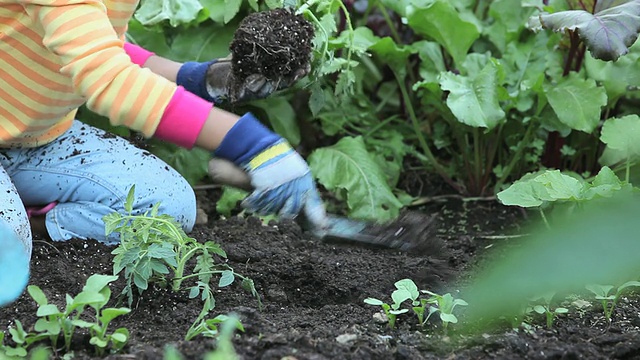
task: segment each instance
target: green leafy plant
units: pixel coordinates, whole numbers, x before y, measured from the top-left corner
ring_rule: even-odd
[[[187,235],[175,219],[168,215],[158,213],[159,203],[143,214],[133,214],[133,207],[135,186],[131,186],[124,207],[127,214],[114,213],[104,216],[106,234],[120,233],[120,244],[112,252],[114,256],[114,275],[124,272],[126,284],[121,294],[127,298],[129,304],[133,303],[133,294],[134,286],[140,295],[148,288],[150,281],[162,285],[169,284],[172,290],[177,292],[185,289],[181,286],[185,280],[195,279],[195,284],[188,288],[190,298],[200,297],[203,302],[203,308],[188,334],[194,333],[196,327],[202,326],[201,322],[215,307],[215,300],[211,283],[214,277],[219,276],[217,287],[225,287],[230,285],[238,278],[242,279],[242,286],[261,302],[252,280],[237,273],[226,263],[216,261],[215,256],[226,258],[226,253],[215,241],[201,243]],[[188,265],[192,259],[196,260],[192,272],[188,274]]]
[[[432,314],[438,313],[444,330],[446,330],[449,324],[454,324],[458,322],[457,318],[453,313],[456,306],[468,306],[467,302],[461,299],[456,299],[449,293],[441,295],[425,290],[420,291],[430,295],[430,299],[427,299],[427,303],[433,305],[429,307],[429,312],[424,321],[426,323]]]
[[[633,20],[639,11],[637,1],[554,0],[550,1],[376,0],[361,2],[333,0],[283,1],[228,0],[222,1],[171,0],[171,8],[156,0],[144,0],[129,28],[128,39],[175,61],[203,61],[229,54],[228,46],[239,21],[250,12],[290,6],[316,25],[312,73],[293,90],[280,92],[264,100],[248,103],[233,109],[257,111],[268,123],[307,155],[320,184],[332,192],[344,212],[351,216],[374,220],[387,220],[397,215],[399,208],[421,201],[407,194],[399,179],[402,172],[436,172],[455,192],[475,196],[493,195],[504,189],[504,185],[541,169],[556,169],[588,178],[606,165],[627,183],[632,183],[637,156],[637,99],[640,86],[638,27]],[[205,157],[161,146],[152,150],[167,159],[193,182],[203,176]],[[609,41],[600,34],[614,34],[616,40]]]
[[[35,324],[33,333],[25,331],[21,323],[16,319],[16,327],[9,329],[13,341],[19,346],[11,351],[5,350],[9,355],[26,356],[26,351],[28,347],[37,342],[48,339],[53,347],[57,348],[60,336],[63,340],[65,352],[71,351],[71,341],[76,330],[80,328],[87,329],[91,337],[90,342],[95,348],[97,354],[102,356],[107,348],[114,352],[119,352],[126,344],[129,338],[129,331],[125,328],[119,328],[109,334],[107,330],[112,320],[119,316],[130,313],[130,308],[104,308],[110,299],[111,292],[108,286],[111,282],[117,280],[117,276],[94,274],[88,278],[81,292],[74,297],[66,294],[66,307],[61,311],[57,305],[49,303],[45,294],[38,286],[32,285],[28,286],[27,291],[38,305],[37,315],[38,319]],[[86,309],[93,309],[92,315],[88,313]]]
[[[221,314],[211,319],[203,319],[197,326],[193,326],[186,335],[185,340],[190,340],[196,336],[200,335],[207,337],[217,337],[220,335],[219,326],[225,327],[227,323],[231,323],[233,327],[238,330],[244,332],[244,328],[242,324],[236,316],[232,316]]]
[[[545,224],[551,227],[543,210],[552,206],[565,205],[563,210],[567,212],[586,203],[602,198],[609,198],[623,194],[629,194],[634,190],[629,183],[621,181],[610,168],[605,166],[600,171],[591,181],[586,181],[580,177],[565,174],[558,170],[547,170],[537,173],[530,174],[515,182],[506,189],[496,194],[501,204],[538,209]]]
[[[409,279],[404,279],[397,281],[394,285],[396,288],[391,295],[393,303],[389,305],[381,300],[374,298],[366,298],[364,302],[371,305],[381,306],[385,314],[389,318],[389,327],[394,328],[397,315],[407,313],[409,309],[400,307],[407,301],[411,301],[411,308],[418,319],[418,323],[421,327],[425,326],[431,315],[438,313],[444,330],[446,331],[449,323],[457,323],[458,319],[453,313],[455,307],[468,305],[463,299],[456,299],[449,293],[441,295],[425,290],[419,290],[413,280]],[[429,298],[420,298],[420,293],[429,294]]]
[[[546,327],[550,330],[553,326],[554,322],[557,315],[562,314],[568,313],[568,309],[564,307],[552,307],[551,303],[555,295],[554,293],[550,293],[542,296],[536,299],[533,299],[534,302],[538,302],[538,304],[533,305],[532,309],[537,313],[545,316],[546,322]]]
[[[595,295],[595,299],[600,301],[604,312],[605,318],[610,322],[614,310],[622,294],[631,287],[640,287],[640,281],[628,281],[616,288],[612,285],[590,284],[586,285],[586,289],[593,293]],[[615,292],[611,292],[615,289]]]

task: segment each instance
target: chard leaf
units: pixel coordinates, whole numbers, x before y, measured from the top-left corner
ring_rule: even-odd
[[[585,132],[590,133],[595,129],[600,120],[601,108],[607,104],[607,98],[605,89],[597,85],[593,79],[583,79],[577,73],[572,73],[567,77],[563,78],[556,84],[552,84],[548,83],[544,84],[544,91],[550,104],[561,123],[573,129]]]
[[[551,14],[544,12],[531,18],[529,25],[532,29],[537,30],[544,28],[558,32],[571,31],[577,31],[580,37],[584,41],[593,57],[599,59],[607,61],[615,61],[621,56],[627,54],[631,45],[636,41],[640,27],[640,0],[623,1],[610,1],[598,2],[595,15],[583,10],[575,10],[563,11]]]
[[[607,144],[607,148],[616,151],[619,155],[625,159],[628,159],[636,157],[640,155],[640,117],[636,114],[617,118],[608,119],[603,125],[601,133],[601,141]]]
[[[379,56],[383,62],[389,65],[395,72],[403,77],[406,75],[407,61],[410,55],[416,52],[416,50],[409,46],[399,46],[389,37],[384,37],[369,47],[370,51]]]
[[[617,100],[626,95],[629,95],[629,90],[633,88],[640,88],[640,66],[638,66],[640,59],[640,41],[630,48],[630,53],[615,62],[598,60],[590,56],[585,56],[585,68],[588,76],[603,85],[607,92],[610,104],[614,104]]]
[[[449,1],[439,0],[432,2],[424,7],[416,8],[415,11],[408,15],[408,25],[419,34],[425,36],[434,40],[444,47],[453,58],[456,64],[461,64],[465,57],[471,46],[480,37],[480,32],[474,24],[463,19],[460,13]]]
[[[440,77],[440,83],[442,90],[451,92],[447,98],[447,105],[459,121],[470,126],[491,129],[497,125],[505,118],[505,114],[500,105],[498,99],[498,65],[491,60],[478,74],[470,76],[457,75],[450,72],[442,73]]]
[[[345,137],[333,146],[317,149],[310,156],[308,160],[313,173],[321,184],[331,191],[345,190],[350,216],[357,218],[382,221],[391,220],[397,216],[402,205],[386,182],[386,175],[367,151],[362,137]]]
[[[203,8],[198,0],[143,0],[140,7],[135,14],[135,18],[141,23],[146,26],[154,25],[162,22],[168,20],[171,26],[175,27],[182,24],[187,24],[195,20],[199,12]]]
[[[502,191],[497,194],[498,199],[505,205],[511,205],[525,207],[536,207],[541,205],[547,201],[570,200],[577,200],[582,199],[582,194],[584,186],[582,182],[570,176],[563,174],[558,170],[548,170],[538,175],[517,181],[508,188]]]

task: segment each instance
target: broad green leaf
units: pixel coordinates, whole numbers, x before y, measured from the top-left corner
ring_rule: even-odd
[[[627,54],[631,45],[637,40],[640,27],[640,1],[634,0],[624,2],[608,1],[604,4],[599,4],[598,11],[594,14],[581,10],[574,10],[559,12],[551,14],[544,12],[532,18],[529,25],[535,30],[542,28],[550,29],[557,32],[563,32],[567,30],[576,31],[584,42],[594,58],[605,60],[616,60],[621,56]]]
[[[124,343],[126,343],[129,337],[128,330],[121,328],[119,332],[114,332],[111,336],[111,340],[115,342]]]
[[[267,7],[270,9],[272,9],[279,8],[283,6],[283,0],[266,0]]]
[[[412,294],[406,289],[398,289],[394,291],[393,291],[391,295],[391,297],[393,301],[392,308],[395,310],[399,309],[400,306],[404,301],[412,299]]]
[[[131,213],[133,210],[133,204],[135,200],[135,184],[133,184],[129,190],[128,193],[127,197],[125,201],[124,208],[127,213]]]
[[[617,175],[607,166],[603,166],[602,168],[593,180],[591,184],[584,192],[583,197],[588,200],[598,197],[611,197],[623,189],[623,185],[627,186],[621,182]]]
[[[230,52],[229,45],[233,37],[234,32],[237,26],[232,24],[224,26],[216,24],[205,24],[195,27],[191,27],[180,31],[176,36],[171,45],[172,56],[172,60],[184,62],[187,61],[209,61],[218,58],[226,57]]]
[[[242,4],[244,0],[225,0],[225,5],[224,17],[223,19],[225,24],[229,23],[239,12]]]
[[[600,297],[606,297],[613,288],[613,286],[611,285],[590,284],[589,284],[588,284],[584,287],[596,295]]]
[[[368,298],[364,299],[364,302],[371,305],[381,306],[384,302],[378,299],[372,298]]]
[[[409,294],[411,299],[414,300],[418,298],[420,293],[417,286],[416,285],[411,279],[404,279],[396,282],[394,285],[397,289],[402,289],[406,290]]]
[[[119,276],[109,275],[97,274],[93,274],[87,279],[85,284],[82,290],[84,292],[94,292],[96,293],[102,291],[106,287],[112,282],[117,280]]]
[[[536,177],[534,181],[542,184],[553,199],[558,200],[562,200],[579,199],[583,186],[580,181],[570,176],[563,174],[558,170],[548,170]]]
[[[416,50],[410,46],[399,46],[389,37],[384,37],[369,47],[369,50],[380,58],[382,62],[387,64],[397,73],[402,76],[406,76],[406,66],[408,57],[412,54],[416,52]]]
[[[443,322],[448,323],[452,323],[454,324],[458,322],[458,320],[456,316],[452,314],[448,313],[440,312],[440,318]]]
[[[275,132],[279,134],[289,141],[293,146],[297,146],[301,140],[300,130],[297,121],[296,115],[293,108],[286,98],[276,96],[252,102],[252,105],[262,109],[266,113],[270,123]]]
[[[61,328],[59,318],[52,321],[47,320],[42,318],[39,318],[34,325],[34,330],[51,334],[60,334]]]
[[[226,270],[224,271],[223,271],[220,279],[218,285],[220,287],[225,287],[233,283],[235,276],[232,270]]]
[[[248,194],[246,191],[224,185],[222,194],[220,198],[216,203],[216,212],[227,217],[231,216],[231,212],[237,207],[238,203],[244,199]]]
[[[199,11],[203,8],[198,0],[142,0],[141,5],[134,15],[136,19],[146,26],[154,25],[162,22],[168,20],[171,26],[177,26],[183,24],[188,24],[197,18]]]
[[[49,303],[48,302],[46,295],[44,293],[38,286],[34,285],[30,285],[27,287],[27,291],[29,294],[39,306],[45,305]]]
[[[96,336],[90,338],[90,344],[101,348],[104,348],[108,345],[108,341],[100,338]]]
[[[314,82],[310,89],[309,108],[313,117],[317,117],[319,113],[324,107],[326,103],[325,95],[325,91],[318,82]]]
[[[112,308],[102,309],[100,318],[99,318],[103,325],[109,324],[113,319],[119,316],[127,314],[131,312],[131,309],[122,307],[123,308]]]
[[[606,88],[610,106],[612,106],[622,97],[629,95],[629,88],[640,88],[640,42],[637,42],[632,48],[630,53],[614,62],[598,60],[589,55],[585,55],[585,68],[589,77],[601,83]]]
[[[527,20],[535,9],[524,7],[523,3],[512,0],[496,0],[491,2],[489,9],[489,14],[500,23],[503,24],[508,32],[518,32],[526,25]]]
[[[380,1],[384,6],[386,8],[391,10],[395,12],[399,15],[405,17],[407,16],[407,8],[415,1],[409,0],[380,0]]]
[[[128,42],[138,45],[160,56],[168,58],[173,58],[174,56],[167,42],[167,39],[164,33],[160,29],[153,27],[146,27],[134,18],[129,21],[126,37]],[[124,135],[125,134],[124,130],[129,130],[125,127],[117,127],[124,129],[118,131]],[[101,123],[106,123],[100,116]],[[99,120],[97,118],[94,123]]]
[[[162,246],[161,244],[155,243],[149,246],[147,254],[150,257],[160,259],[171,258],[176,256],[176,254],[172,247],[168,246]]]
[[[484,67],[480,73],[472,76],[467,76],[457,75],[450,72],[442,73],[440,77],[440,83],[442,90],[450,92],[446,101],[448,106],[459,121],[467,125],[474,127],[481,127],[489,129],[493,128],[505,119],[505,114],[500,105],[498,99],[498,66],[493,60]]]
[[[541,192],[546,192],[542,186],[534,181],[517,181],[507,188],[501,191],[496,195],[498,199],[504,205],[526,207],[524,208],[533,207],[537,207],[543,204],[541,197],[539,196]]]
[[[346,190],[347,201],[350,215],[356,218],[383,221],[393,219],[397,216],[402,205],[392,192],[386,181],[385,175],[368,152],[361,137],[345,137],[333,146],[317,149],[311,155],[308,160],[313,173],[322,185],[332,191]]]
[[[419,34],[434,40],[444,47],[453,58],[456,64],[461,64],[465,57],[471,46],[480,37],[480,32],[475,25],[462,19],[460,14],[449,1],[439,0],[431,3],[424,8],[418,8],[408,16],[408,25]]]
[[[607,98],[605,89],[597,85],[593,79],[583,79],[577,73],[572,73],[567,77],[563,78],[558,84],[544,83],[544,91],[551,106],[561,122],[573,129],[585,132],[590,133],[595,129],[600,120],[601,108],[607,104]]]
[[[201,4],[207,11],[209,17],[213,22],[218,23],[224,23],[224,19],[226,6],[226,0],[199,0]]]
[[[508,205],[526,207],[538,207],[547,201],[568,200],[578,200],[582,198],[583,184],[573,177],[563,174],[558,170],[548,170],[538,175],[517,181],[508,188],[498,193],[497,196],[501,203]]]
[[[476,331],[485,331],[489,328],[478,329],[478,325],[488,325],[503,317],[518,314],[530,296],[547,292],[559,292],[563,294],[579,292],[588,284],[618,284],[631,279],[637,279],[639,267],[637,255],[640,251],[640,243],[638,239],[640,224],[637,220],[637,216],[640,211],[640,203],[637,196],[601,201],[596,207],[589,207],[568,217],[548,231],[540,224],[527,231],[532,235],[518,242],[518,246],[504,247],[492,261],[478,268],[470,281],[470,286],[461,290],[462,297],[472,304],[465,315],[465,323],[473,326]],[[487,323],[477,324],[479,319],[486,319]]]
[[[633,114],[635,115],[628,115],[621,118],[614,118],[606,120],[602,128],[600,140],[607,145],[607,147],[616,151],[625,158],[634,158],[640,155],[640,116]]]
[[[355,28],[352,32],[348,31],[344,31],[336,38],[330,40],[331,48],[338,47],[349,47],[350,50],[356,52],[364,52],[381,39],[373,33],[373,31],[369,27],[360,26]]]
[[[60,315],[61,313],[57,306],[53,304],[46,304],[38,307],[36,314],[39,317],[44,317],[54,315]]]

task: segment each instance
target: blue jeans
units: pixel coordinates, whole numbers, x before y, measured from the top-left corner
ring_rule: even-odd
[[[42,206],[55,201],[59,204],[46,214],[47,233],[55,242],[73,238],[94,239],[109,244],[117,243],[119,239],[117,234],[106,237],[102,217],[115,211],[124,213],[124,204],[131,186],[135,184],[134,214],[142,214],[158,202],[162,203],[158,212],[174,216],[187,232],[191,231],[196,218],[196,200],[192,188],[182,176],[158,158],[146,151],[137,148],[125,140],[75,120],[70,129],[53,142],[37,148],[0,149],[0,222],[7,223],[18,235],[30,253],[31,245],[31,234],[25,207]]]

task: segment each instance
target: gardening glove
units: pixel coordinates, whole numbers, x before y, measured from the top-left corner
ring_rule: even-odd
[[[270,79],[261,74],[251,74],[239,83],[232,71],[232,58],[230,54],[225,58],[217,59],[207,62],[187,62],[182,65],[177,75],[177,84],[183,86],[186,90],[195,94],[206,100],[216,103],[249,101],[268,97],[272,93],[289,87],[309,73],[311,64],[305,64],[305,66],[295,71],[291,75]]]
[[[288,142],[262,125],[252,114],[247,113],[233,126],[215,152],[214,156],[229,160],[246,172],[250,178],[253,191],[241,204],[246,210],[259,215],[276,214],[284,218],[294,219],[301,213],[317,235],[322,235],[328,225],[325,209],[308,166],[304,159],[290,146]]]
[[[28,282],[29,276],[29,254],[27,249],[15,232],[5,223],[0,220],[0,307],[9,304],[18,298],[22,293]]]

